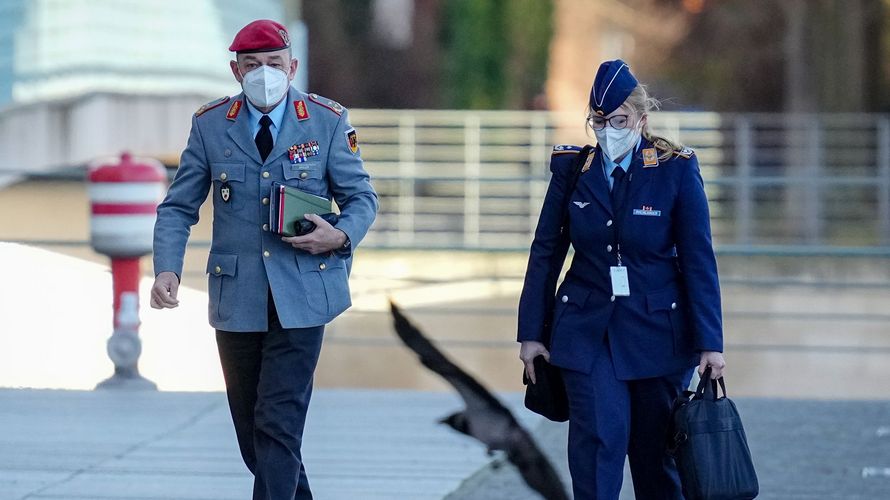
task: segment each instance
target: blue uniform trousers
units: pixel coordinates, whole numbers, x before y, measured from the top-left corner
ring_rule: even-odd
[[[616,376],[609,348],[607,344],[599,352],[590,373],[562,369],[570,406],[568,456],[575,500],[616,500],[621,490],[625,457],[629,458],[636,500],[683,499],[677,471],[673,459],[666,454],[667,437],[671,406],[675,398],[688,386],[693,369],[688,369],[674,375],[636,380],[619,380]]]
[[[321,349],[324,326],[287,329],[281,327],[270,295],[269,302],[269,332],[239,332],[215,331],[226,386],[228,400],[240,449],[244,462],[255,477],[253,495],[253,500],[304,500],[312,497],[300,450],[307,409],[311,398],[313,377]]]

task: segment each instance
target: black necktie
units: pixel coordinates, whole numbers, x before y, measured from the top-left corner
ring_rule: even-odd
[[[616,165],[612,172],[613,184],[610,194],[610,198],[613,208],[617,210],[622,199],[625,175],[626,173],[622,167]]]
[[[273,147],[273,140],[270,128],[272,121],[269,116],[264,114],[261,118],[259,122],[261,126],[255,138],[255,142],[262,160],[264,162],[271,151]]]

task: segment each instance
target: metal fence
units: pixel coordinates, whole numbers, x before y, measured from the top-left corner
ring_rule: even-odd
[[[890,256],[890,115],[862,114],[825,114],[803,115],[690,113],[656,113],[649,119],[655,131],[696,149],[710,201],[713,232],[718,251],[733,253],[849,254]],[[554,143],[585,144],[594,141],[584,130],[584,114],[514,111],[357,110],[351,112],[367,167],[380,196],[381,208],[377,221],[363,244],[367,247],[417,249],[528,250],[549,178],[548,160]],[[82,170],[49,175],[81,180]],[[29,173],[6,169],[10,175]]]
[[[650,119],[655,131],[695,148],[710,197],[715,242],[725,247],[778,246],[802,248],[860,247],[878,249],[890,247],[890,116],[861,114],[782,115],[780,114],[657,113]],[[381,199],[381,212],[365,245],[379,247],[487,249],[524,249],[528,248],[549,178],[548,161],[553,143],[585,144],[593,140],[584,132],[584,114],[500,111],[482,112],[402,110],[355,110],[351,113],[353,125],[358,129],[363,156]]]

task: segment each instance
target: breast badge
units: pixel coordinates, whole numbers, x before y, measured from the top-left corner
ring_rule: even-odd
[[[228,203],[231,199],[232,193],[231,188],[228,182],[224,182],[220,187],[220,197],[224,203]]]
[[[633,215],[640,216],[661,217],[661,210],[656,210],[651,206],[643,205],[642,208],[633,210]]]
[[[291,164],[294,165],[306,162],[308,158],[319,154],[320,148],[317,141],[313,140],[306,143],[292,145],[288,150],[289,159]]]

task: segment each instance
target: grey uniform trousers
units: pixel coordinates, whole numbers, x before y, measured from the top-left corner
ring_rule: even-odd
[[[313,376],[321,349],[324,326],[288,329],[281,327],[270,293],[268,332],[238,332],[216,331],[217,344],[226,385],[228,401],[242,457],[249,470],[255,475],[253,500],[309,500],[312,496],[301,454],[302,436],[308,407],[312,392]]]

